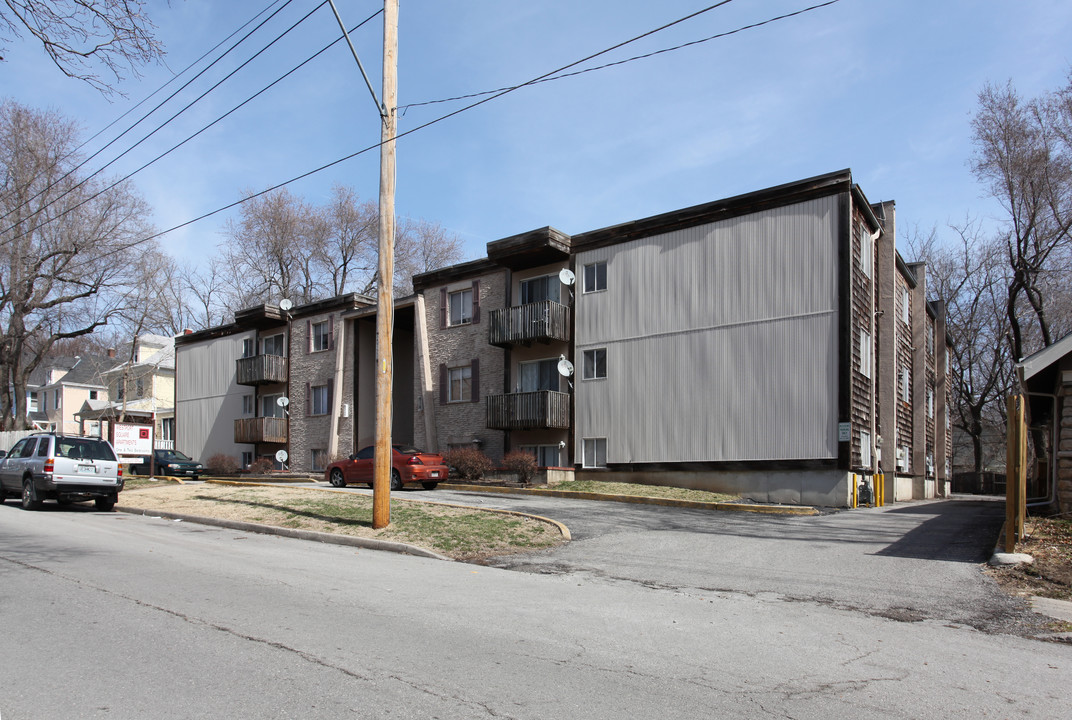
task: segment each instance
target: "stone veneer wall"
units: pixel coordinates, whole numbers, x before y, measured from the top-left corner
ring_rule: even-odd
[[[320,314],[297,318],[292,323],[290,348],[289,429],[289,468],[296,472],[313,472],[311,464],[311,450],[316,449],[328,450],[331,422],[339,423],[339,441],[336,456],[347,456],[352,452],[353,436],[353,411],[348,418],[341,418],[341,408],[334,406],[334,386],[337,351],[336,344],[343,321],[339,312],[326,312]],[[351,403],[353,398],[353,336],[351,323],[344,334],[342,358],[344,362],[342,403]],[[330,383],[333,387],[329,390],[332,406],[326,415],[310,415],[307,391],[312,387]],[[309,333],[312,325],[325,320],[332,322],[333,340],[328,350],[311,352]]]
[[[415,444],[425,449],[443,452],[456,445],[474,446],[473,439],[480,440],[479,448],[496,463],[500,463],[504,454],[504,432],[486,428],[486,396],[504,393],[504,351],[488,343],[488,316],[491,311],[506,306],[506,270],[499,270],[423,290],[432,382],[430,400],[419,407],[414,419]],[[478,399],[474,402],[442,403],[440,387],[441,365],[452,367],[469,363],[478,359]],[[442,290],[454,291],[472,287],[474,280],[479,282],[480,321],[471,324],[443,328],[441,319]],[[438,448],[428,447],[424,415],[433,412]],[[415,370],[415,397],[421,397],[422,369],[418,366]]]

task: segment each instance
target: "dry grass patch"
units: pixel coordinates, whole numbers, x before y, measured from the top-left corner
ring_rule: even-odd
[[[493,556],[546,548],[563,542],[560,530],[551,524],[527,518],[474,509],[452,507],[410,500],[391,499],[391,525],[379,530],[372,529],[372,497],[362,494],[311,489],[212,485],[174,485],[168,484],[121,494],[120,505],[129,507],[329,533],[409,543],[461,560],[471,561]]]
[[[1002,587],[1011,592],[1072,601],[1072,520],[1060,518],[1030,517],[1025,525],[1025,537],[1017,546],[1016,551],[1031,555],[1034,559],[1034,564],[1000,568],[991,568],[987,570]]]

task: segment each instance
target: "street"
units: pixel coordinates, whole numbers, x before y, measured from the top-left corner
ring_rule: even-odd
[[[516,503],[569,524],[576,541],[556,551],[475,566],[246,533],[78,507],[26,513],[10,502],[0,507],[1,718],[388,717],[394,718],[720,716],[755,717],[1059,717],[1067,712],[1072,648],[997,631],[1002,624],[1027,622],[1019,605],[1002,597],[978,570],[993,541],[994,508],[974,502],[920,503],[809,518],[783,518],[537,498],[479,495],[469,500],[491,505]],[[419,499],[457,500],[437,491]]]

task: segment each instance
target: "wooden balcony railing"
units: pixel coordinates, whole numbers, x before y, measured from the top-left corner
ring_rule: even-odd
[[[556,302],[548,300],[512,307],[492,310],[489,314],[489,343],[503,348],[513,345],[529,345],[535,342],[568,341],[570,337],[570,319],[569,308]]]
[[[512,430],[541,429],[567,429],[570,424],[570,397],[568,393],[549,391],[536,391],[487,396],[487,419],[486,424],[489,429]]]
[[[288,432],[288,418],[263,417],[235,419],[234,428],[234,443],[286,443]]]
[[[274,355],[257,355],[250,357],[238,359],[236,363],[236,382],[241,385],[258,385],[287,382],[287,358]]]

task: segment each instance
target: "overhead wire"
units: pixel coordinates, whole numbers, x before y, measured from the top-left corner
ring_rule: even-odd
[[[211,63],[105,145],[20,205],[4,214],[0,219],[5,219],[13,213],[24,207],[55,187],[119,140],[193,83],[271,20],[295,0],[285,0],[284,4],[235,43]],[[208,93],[204,93],[192,103],[189,104],[136,143],[100,168],[33,213],[30,217],[34,216],[83,185],[89,180],[117,161],[179,116]],[[328,0],[324,0],[305,17],[307,17],[325,4]],[[252,58],[238,68],[249,64]],[[237,70],[226,77],[224,81],[234,74]],[[223,80],[212,88],[219,87]],[[272,43],[276,42],[281,38],[277,37]],[[263,48],[254,58],[267,48]],[[7,228],[6,233],[13,228]]]
[[[617,66],[671,52],[730,36],[738,33],[792,17],[835,4],[842,0],[828,0],[828,1],[792,12],[700,39],[616,61],[572,72],[556,74],[527,84],[536,84],[568,78]],[[398,109],[404,111],[410,108],[439,104],[488,95],[516,88],[505,87],[496,89],[472,93],[446,98],[400,105]]]

